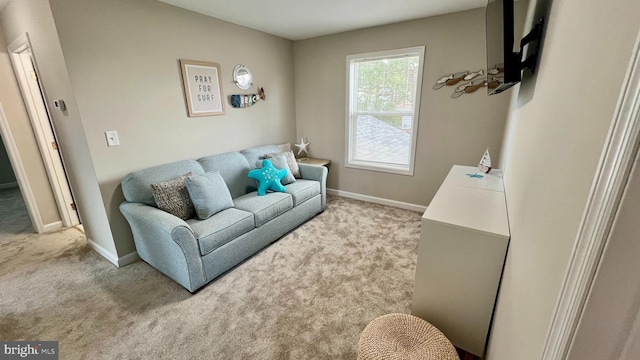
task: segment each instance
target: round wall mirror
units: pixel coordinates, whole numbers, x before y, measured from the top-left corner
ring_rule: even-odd
[[[252,78],[252,74],[246,66],[240,64],[235,66],[233,76],[234,81],[239,88],[243,90],[249,89],[253,85]]]

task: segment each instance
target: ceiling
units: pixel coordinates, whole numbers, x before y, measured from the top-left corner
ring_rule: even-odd
[[[485,7],[488,0],[402,0],[398,1],[382,0],[270,0],[266,1],[252,0],[239,1],[219,0],[158,0],[163,2],[257,30],[292,40],[299,40],[347,31],[415,19]]]
[[[358,29],[462,11],[486,6],[488,0],[402,0],[398,1],[382,0],[270,0],[266,1],[246,0],[242,2],[225,0],[159,0],[159,1],[281,37],[292,40],[299,40]],[[7,3],[12,0],[0,0],[0,11]]]

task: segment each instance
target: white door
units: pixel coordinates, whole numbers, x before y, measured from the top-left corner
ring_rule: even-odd
[[[46,105],[45,97],[41,89],[35,64],[28,36],[26,34],[13,42],[8,47],[12,62],[28,112],[50,183],[64,227],[74,226],[80,224],[79,218],[64,168],[61,154],[58,149],[58,145]]]

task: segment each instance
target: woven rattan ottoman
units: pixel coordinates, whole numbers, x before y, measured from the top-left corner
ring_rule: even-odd
[[[361,335],[358,346],[358,360],[460,360],[454,347],[441,331],[423,319],[407,314],[389,314],[378,317],[368,324]]]

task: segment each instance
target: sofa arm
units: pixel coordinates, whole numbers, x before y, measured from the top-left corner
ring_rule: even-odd
[[[308,164],[298,163],[300,170],[302,179],[315,180],[320,182],[321,192],[321,204],[323,211],[326,205],[326,182],[328,173],[328,169],[324,166],[314,165]]]
[[[205,275],[197,241],[189,225],[181,219],[159,209],[140,203],[123,202],[120,206],[120,211],[130,224],[138,254],[142,259],[192,292],[205,283]]]

